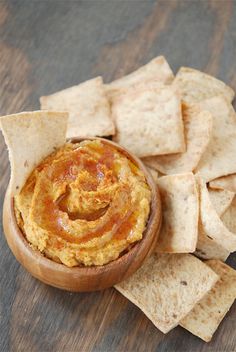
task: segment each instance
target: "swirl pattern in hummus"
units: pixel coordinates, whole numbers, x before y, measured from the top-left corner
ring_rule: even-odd
[[[18,224],[32,246],[56,262],[62,263],[70,267],[80,265],[102,265],[118,258],[122,252],[129,249],[131,244],[141,239],[146,226],[150,209],[151,193],[142,171],[135,166],[127,157],[115,148],[98,140],[73,144],[69,143],[45,159],[31,174],[20,193],[15,198],[15,211]]]

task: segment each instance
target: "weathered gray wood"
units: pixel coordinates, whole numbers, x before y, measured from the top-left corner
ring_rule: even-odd
[[[227,0],[209,1],[148,1],[121,0],[53,1],[9,0],[0,4],[0,115],[39,108],[38,97],[53,92],[100,74],[108,81],[132,70],[159,54],[164,54],[175,71],[182,65],[198,68],[215,75],[236,88],[236,2]],[[38,282],[20,267],[8,249],[1,226],[0,247],[0,351],[65,352],[146,351],[170,352],[175,351],[207,351],[236,351],[236,305],[234,305],[217,332],[211,343],[207,344],[178,327],[165,336],[154,327],[144,314],[113,289],[98,293],[82,294],[72,294],[48,287]],[[0,141],[0,194],[1,208],[9,174],[7,153],[1,136]],[[236,269],[236,255],[228,260]]]

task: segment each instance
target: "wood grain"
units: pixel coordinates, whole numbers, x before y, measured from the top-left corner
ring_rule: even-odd
[[[164,54],[175,71],[181,66],[190,66],[204,70],[217,76],[236,89],[236,3],[232,0],[201,1],[189,0],[184,1],[122,0],[57,1],[53,0],[33,2],[25,0],[18,1],[8,0],[0,3],[0,115],[39,108],[38,96],[48,94],[100,74],[108,81],[132,70],[157,55]],[[0,249],[0,351],[65,352],[153,351],[164,352],[191,351],[195,352],[224,351],[232,352],[236,350],[236,305],[234,304],[224,321],[220,326],[211,343],[206,344],[180,327],[164,335],[156,329],[143,313],[112,288],[99,293],[79,294],[72,294],[49,287],[32,278],[14,259],[5,241],[1,224]],[[0,192],[1,208],[9,175],[9,167],[3,139],[0,138]],[[236,254],[228,260],[236,269]]]

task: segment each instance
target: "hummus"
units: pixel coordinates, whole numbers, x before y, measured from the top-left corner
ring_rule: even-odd
[[[150,210],[151,192],[147,184],[143,172],[122,153],[115,148],[99,140],[87,141],[75,144],[68,143],[44,160],[31,174],[21,191],[14,200],[17,223],[34,249],[38,250],[51,259],[70,267],[81,265],[89,266],[94,265],[102,265],[116,259],[125,251],[129,250],[131,244],[141,239],[146,226]]]

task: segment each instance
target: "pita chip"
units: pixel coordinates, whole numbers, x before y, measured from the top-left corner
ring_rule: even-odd
[[[236,193],[236,174],[233,174],[225,176],[212,180],[209,184],[210,187],[216,189],[222,189],[230,191]]]
[[[196,303],[210,290],[219,277],[206,265],[194,256],[187,254],[155,254],[147,259],[140,269],[128,279],[115,286],[116,289],[143,311],[145,315],[149,318],[156,327],[164,333],[168,332],[177,325],[180,320],[189,313]]]
[[[203,110],[207,110],[212,114],[213,120],[212,138],[196,169],[197,172],[208,182],[218,177],[231,174],[236,172],[236,163],[234,162],[236,153],[236,114],[231,104],[222,96],[217,96],[210,99],[200,102],[200,106]]]
[[[204,233],[207,237],[226,249],[231,252],[236,251],[236,234],[232,233],[224,224],[217,213],[210,199],[209,193],[207,189],[206,185],[203,180],[199,176],[198,181],[199,181],[200,201],[200,224]]]
[[[110,107],[108,99],[105,92],[105,88],[101,77],[92,79],[75,86],[60,91],[48,96],[40,97],[41,109],[62,111],[66,111],[69,113],[69,117],[67,133],[68,138],[80,136],[104,136],[113,135],[115,132],[115,128],[111,116]]]
[[[199,225],[199,229],[197,245],[196,251],[193,254],[200,258],[205,260],[208,259],[217,259],[222,261],[226,261],[226,260],[230,254],[230,251],[229,251],[221,245],[216,242],[215,240],[211,239],[206,235],[201,227],[201,225]]]
[[[235,196],[232,202],[226,211],[221,217],[221,219],[226,227],[232,232],[236,235],[236,198]]]
[[[181,94],[184,101],[190,103],[196,103],[201,101],[218,95],[222,95],[228,102],[232,102],[234,95],[234,91],[228,86],[223,82],[219,80],[214,77],[197,70],[191,68],[185,67],[181,67],[178,72],[174,80],[173,84],[180,89]]]
[[[133,72],[112,82],[106,86],[107,92],[110,98],[114,98],[117,95],[121,94],[125,90],[130,87],[138,85],[141,83],[156,82],[164,84],[169,84],[173,81],[174,77],[173,73],[166,59],[162,56],[158,56],[145,65]]]
[[[214,189],[208,188],[210,199],[218,215],[221,217],[223,214],[229,207],[234,197],[234,192],[222,189]]]
[[[115,99],[112,108],[112,115],[116,125],[117,133],[113,140],[119,143],[138,156],[143,157],[153,155],[175,153],[185,151],[185,144],[181,109],[180,98],[178,94],[172,87],[168,86],[156,87],[153,85],[149,87],[138,89],[131,89],[125,95],[121,95]]]
[[[198,234],[198,225],[199,205],[197,188],[194,175],[190,172],[185,174],[181,174],[165,176],[158,179],[157,184],[158,184],[162,202],[162,208],[163,218],[162,226],[157,243],[156,250],[161,253],[184,253],[195,252]]]
[[[194,307],[189,314],[181,320],[180,325],[203,340],[209,342],[215,332],[236,298],[236,271],[232,268],[220,261],[215,260],[212,260],[205,262],[220,278],[212,288]]]
[[[13,195],[17,194],[21,189],[30,173],[43,159],[66,142],[66,133],[68,117],[67,112],[35,111],[33,112],[24,112],[17,114],[9,115],[0,117],[0,124],[6,144],[8,148],[10,164],[11,165],[10,192]]]
[[[209,142],[211,137],[212,127],[212,117],[210,113],[206,111],[201,111],[197,105],[190,105],[184,104],[182,108],[183,114],[183,118],[184,128],[186,143],[186,151],[181,153],[148,157],[144,158],[145,163],[151,167],[165,174],[174,174],[193,171],[197,166],[199,161],[207,146]]]
[[[201,221],[199,224],[197,246],[196,251],[193,253],[200,258],[205,259],[218,259],[222,261],[226,260],[231,252],[224,247],[223,239],[219,242],[212,238],[208,237],[203,228]],[[228,191],[220,190],[214,190],[208,189],[208,193],[209,199],[208,199],[211,204],[210,208],[214,207],[214,217],[216,217],[216,213],[220,217],[226,210],[230,205],[232,201],[232,197],[234,193]],[[219,221],[218,217],[217,219],[218,223]],[[219,191],[219,193],[216,192]]]

